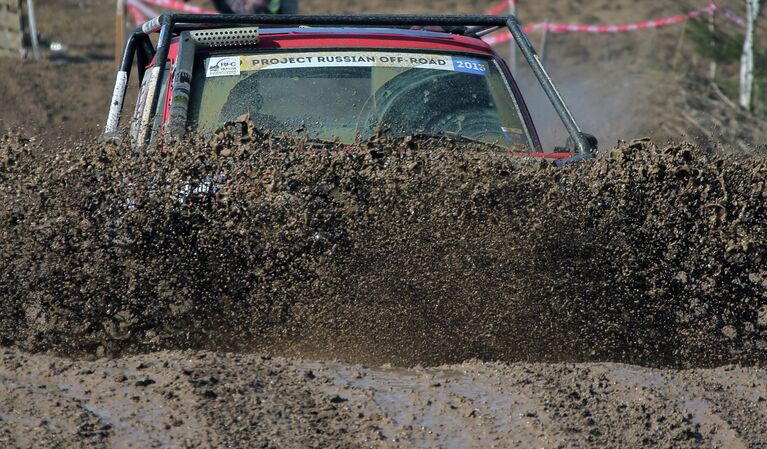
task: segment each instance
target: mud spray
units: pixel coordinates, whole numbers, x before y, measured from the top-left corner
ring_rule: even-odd
[[[45,149],[13,134],[0,141],[0,296],[0,339],[3,346],[81,356],[112,355],[162,349],[270,350],[333,357],[360,362],[434,365],[471,359],[514,361],[616,361],[658,366],[704,366],[731,363],[764,364],[767,352],[767,159],[708,155],[690,146],[657,147],[647,140],[626,143],[590,162],[556,169],[543,162],[527,162],[489,151],[445,142],[381,141],[358,148],[315,149],[307,143],[263,135],[242,123],[208,141],[185,142],[164,153],[156,149],[137,153],[124,146],[85,144]],[[213,183],[215,199],[182,192]]]

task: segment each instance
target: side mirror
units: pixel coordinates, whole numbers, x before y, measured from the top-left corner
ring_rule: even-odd
[[[581,139],[584,143],[585,147],[583,152],[588,153],[592,153],[598,149],[598,141],[596,137],[590,134],[581,132],[579,134]],[[580,153],[578,146],[572,136],[567,138],[567,141],[563,147],[555,147],[554,152],[559,152]]]
[[[566,152],[573,153],[572,157],[565,159],[556,160],[555,165],[560,167],[567,164],[593,158],[593,154],[598,148],[598,141],[596,137],[590,134],[581,132],[579,135],[585,147],[584,151],[580,151],[573,138],[569,136],[564,148],[560,147],[555,148],[555,152]]]
[[[598,148],[598,141],[596,137],[590,134],[581,132],[580,135],[582,139],[586,144],[586,148],[584,148],[584,151],[591,153],[595,152]],[[571,142],[568,140],[568,144]],[[575,147],[575,145],[572,146]]]

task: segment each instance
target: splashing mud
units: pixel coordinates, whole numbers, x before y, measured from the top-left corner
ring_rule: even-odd
[[[767,346],[767,159],[708,155],[686,145],[658,148],[647,140],[624,144],[593,161],[561,168],[449,142],[381,141],[358,148],[314,149],[308,142],[269,137],[241,123],[207,143],[192,140],[165,152],[154,149],[139,154],[123,146],[84,144],[55,149],[42,148],[18,136],[5,136],[0,144],[0,240],[3,268],[0,278],[0,343],[34,351],[48,350],[75,355],[101,355],[184,348],[275,351],[332,356],[351,361],[434,365],[471,359],[515,361],[615,361],[662,366],[705,366],[726,363],[764,363]],[[213,190],[215,199],[199,192]]]

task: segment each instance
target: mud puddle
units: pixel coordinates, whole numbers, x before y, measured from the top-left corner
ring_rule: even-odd
[[[626,442],[641,438],[645,444],[739,448],[754,447],[755,440],[744,434],[742,425],[731,421],[731,414],[723,410],[721,396],[704,390],[715,383],[745,375],[752,388],[735,381],[735,392],[731,398],[747,407],[749,417],[757,422],[766,417],[767,407],[762,390],[766,381],[764,370],[736,368],[713,370],[677,371],[655,370],[619,364],[578,365],[506,364],[467,362],[460,365],[410,370],[392,369],[372,369],[335,363],[322,362],[309,365],[313,373],[326,380],[323,391],[349,401],[350,407],[359,404],[366,416],[384,416],[379,432],[396,442],[406,442],[411,447],[566,447],[583,438],[594,448],[613,440]],[[729,391],[733,386],[717,385],[718,389]],[[624,432],[620,437],[608,435],[617,431]],[[630,422],[620,422],[621,416]]]
[[[491,447],[499,441],[498,435],[507,435],[501,440],[510,447],[542,447],[548,443],[540,438],[542,430],[551,424],[547,417],[542,422],[537,412],[541,404],[520,391],[508,391],[499,395],[499,389],[505,381],[490,379],[466,372],[462,367],[448,367],[441,369],[428,369],[366,368],[338,363],[322,363],[307,364],[313,373],[327,378],[327,384],[322,387],[322,391],[363,406],[367,416],[384,416],[379,430],[382,437],[390,437],[394,442],[405,441],[412,447],[425,448],[438,447],[442,448]],[[482,431],[467,425],[467,421],[475,423]]]
[[[432,368],[372,368],[335,362],[320,362],[267,356],[186,351],[165,351],[111,360],[79,361],[4,349],[0,351],[0,442],[5,447],[310,447],[453,448],[613,447],[646,446],[690,448],[763,448],[767,443],[762,429],[767,417],[767,372],[762,368],[724,367],[715,369],[661,370],[618,364],[571,364],[485,363],[477,361]]]

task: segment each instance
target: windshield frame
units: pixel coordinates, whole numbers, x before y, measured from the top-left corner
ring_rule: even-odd
[[[396,50],[391,48],[379,47],[354,47],[350,46],[283,48],[250,48],[246,49],[232,48],[194,48],[194,39],[184,39],[184,32],[180,40],[175,72],[182,72],[186,75],[182,83],[177,87],[178,77],[174,77],[171,96],[165,107],[165,120],[171,119],[166,125],[166,137],[168,129],[175,129],[174,138],[182,137],[184,129],[190,126],[187,108],[174,108],[174,103],[188,105],[193,75],[193,68],[196,62],[202,59],[217,56],[239,55],[245,53],[251,54],[266,53],[298,53],[332,51],[340,51],[391,52]],[[510,97],[520,116],[523,128],[532,152],[542,151],[541,144],[530,114],[515,79],[511,74],[505,61],[496,54],[492,55],[468,51],[400,47],[396,51],[418,54],[438,54],[479,58],[495,65],[505,84],[506,90]],[[170,114],[170,110],[175,110],[175,114]]]

